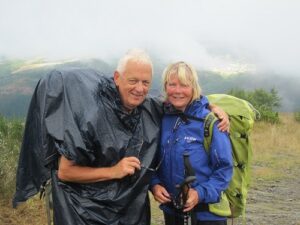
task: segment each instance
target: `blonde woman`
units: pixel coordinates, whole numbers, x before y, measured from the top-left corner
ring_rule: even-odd
[[[205,151],[203,143],[204,139],[204,124],[201,120],[210,112],[207,98],[201,95],[201,89],[198,83],[198,78],[197,73],[192,66],[184,62],[178,62],[168,66],[165,70],[163,76],[164,90],[166,98],[165,107],[166,111],[162,121],[162,126],[160,156],[163,157],[161,165],[154,177],[152,181],[152,191],[156,200],[161,203],[160,208],[164,211],[165,225],[180,225],[184,223],[183,216],[184,213],[193,210],[194,225],[227,225],[226,218],[215,215],[208,211],[208,203],[219,202],[221,192],[227,188],[232,175],[232,165],[231,146],[227,132],[222,132],[217,128],[217,124],[214,125],[212,139],[210,155]],[[191,187],[188,192],[187,200],[182,210],[177,210],[174,201],[179,192],[177,186],[184,181],[184,171],[185,169],[183,157],[184,153],[189,155],[190,164],[195,173],[196,180],[191,183]],[[188,118],[200,118],[200,120],[190,119]]]

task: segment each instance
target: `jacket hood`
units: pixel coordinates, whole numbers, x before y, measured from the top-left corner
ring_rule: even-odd
[[[184,113],[190,115],[196,115],[201,118],[205,118],[205,117],[207,114],[207,110],[203,110],[208,108],[209,104],[208,100],[206,96],[200,96],[200,98],[195,100],[190,104],[189,105],[186,109]]]

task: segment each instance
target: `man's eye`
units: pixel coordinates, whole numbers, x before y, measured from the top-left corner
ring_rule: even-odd
[[[148,81],[143,81],[143,85],[148,86],[150,85],[150,82]]]
[[[131,84],[135,84],[139,81],[135,80],[128,80],[128,83]]]

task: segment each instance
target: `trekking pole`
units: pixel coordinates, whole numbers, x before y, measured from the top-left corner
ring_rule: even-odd
[[[191,183],[196,180],[195,172],[194,171],[190,163],[189,156],[189,154],[186,150],[183,154],[184,162],[185,173],[185,177],[190,179],[191,181],[187,183],[186,184],[183,190],[183,194],[182,196],[183,200],[183,204],[184,206],[188,198],[188,194],[190,187],[190,183]],[[192,225],[191,211],[184,213],[184,225]]]
[[[40,194],[40,199],[44,198],[45,200],[45,204],[47,220],[47,225],[53,225],[53,206],[52,193],[52,189],[51,180],[47,180],[41,187]]]
[[[176,210],[180,210],[182,212],[183,209],[188,197],[188,192],[190,187],[190,183],[194,182],[196,179],[196,177],[194,176],[189,176],[184,179],[184,180],[180,185],[176,185],[176,187],[179,191],[175,198],[173,200],[173,204]],[[192,225],[189,215],[189,212],[185,212],[184,215],[184,225]],[[175,215],[175,219],[177,218]],[[177,221],[176,224],[178,224]]]
[[[190,184],[196,180],[196,177],[192,168],[190,164],[189,158],[189,154],[185,151],[183,155],[184,161],[184,166],[185,170],[184,175],[184,179],[182,183],[177,185],[176,184],[176,189],[178,189],[178,193],[172,201],[174,206],[176,210],[180,210],[182,211],[186,202],[188,197],[188,193],[190,188]],[[191,217],[190,216],[190,212],[185,212],[184,215],[184,225],[192,225]]]

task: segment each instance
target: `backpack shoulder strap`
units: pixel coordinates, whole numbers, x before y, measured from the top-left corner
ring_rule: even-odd
[[[204,124],[204,146],[205,150],[209,155],[210,147],[212,140],[213,127],[215,123],[218,119],[214,114],[215,113],[211,112],[205,117]]]

